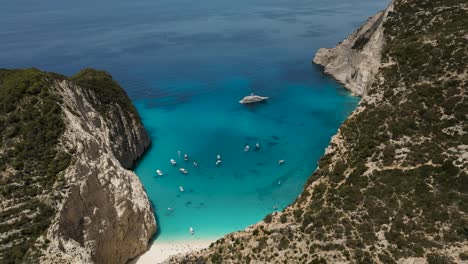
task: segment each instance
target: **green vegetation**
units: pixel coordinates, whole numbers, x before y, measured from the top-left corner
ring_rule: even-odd
[[[0,198],[2,202],[0,213],[0,263],[36,263],[50,242],[42,236],[49,227],[53,218],[57,214],[56,210],[68,188],[64,172],[72,162],[72,156],[75,150],[65,146],[62,137],[66,129],[66,125],[62,108],[66,107],[76,115],[80,114],[76,111],[72,110],[64,103],[66,98],[61,98],[61,81],[73,82],[78,85],[85,98],[106,118],[115,118],[115,115],[132,115],[131,120],[139,119],[139,115],[124,91],[112,78],[108,73],[91,69],[85,69],[71,78],[34,69],[10,70],[0,69]],[[122,123],[115,122],[111,124],[121,129]],[[120,144],[115,144],[116,149],[122,148]],[[121,108],[121,112],[115,113],[117,108]]]
[[[61,100],[50,88],[52,80],[65,78],[59,75],[42,72],[36,69],[24,70],[0,70],[0,198],[11,207],[0,212],[0,244],[5,246],[0,251],[0,263],[19,263],[24,261],[26,254],[30,259],[34,257],[35,240],[46,230],[55,211],[52,205],[44,199],[60,182],[60,174],[69,164],[71,159],[70,155],[58,148],[59,139],[66,128],[62,118],[60,104]]]
[[[318,164],[320,168],[311,178],[308,183],[324,177],[328,178],[326,192],[317,185],[312,195],[312,202],[302,221],[302,230],[309,232],[315,241],[327,241],[331,238],[348,240],[346,247],[352,250],[353,258],[363,263],[367,259],[378,259],[386,263],[393,263],[400,258],[415,256],[426,256],[431,263],[449,263],[453,260],[448,256],[426,255],[428,251],[441,249],[455,243],[462,243],[468,239],[467,227],[468,195],[468,164],[458,162],[458,154],[448,151],[468,142],[459,134],[466,134],[468,130],[466,119],[468,112],[468,104],[462,95],[466,89],[466,82],[459,74],[465,74],[468,57],[465,35],[468,15],[459,8],[460,1],[396,1],[394,10],[385,24],[386,42],[382,61],[394,63],[380,70],[380,74],[385,80],[375,82],[369,90],[369,96],[383,95],[383,100],[374,103],[362,102],[366,109],[345,122],[341,129],[341,134],[349,152],[345,159],[333,162],[330,155],[323,157]],[[378,241],[374,233],[384,230],[384,236],[390,244],[384,251],[390,253],[373,256],[378,250],[361,251],[364,247],[372,249]],[[379,169],[367,174],[369,161],[373,162]],[[344,232],[336,232],[335,222],[344,227]],[[343,175],[347,169],[353,169],[348,175]],[[400,149],[405,155],[397,156]],[[345,184],[338,185],[345,178]]]
[[[92,102],[98,111],[106,116],[111,109],[110,104],[119,104],[125,112],[132,113],[136,118],[140,118],[134,106],[129,99],[125,91],[112,77],[108,72],[88,68],[82,70],[78,73],[70,78],[75,83],[86,89],[90,89],[93,93],[94,97],[97,101]]]

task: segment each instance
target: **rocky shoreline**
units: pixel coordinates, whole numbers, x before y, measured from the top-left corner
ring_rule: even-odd
[[[357,96],[364,96],[369,86],[371,85],[380,65],[382,49],[384,45],[383,24],[388,16],[389,12],[393,11],[393,3],[391,3],[385,11],[379,12],[375,15],[371,17],[357,30],[333,48],[322,48],[318,50],[313,60],[314,63],[324,67],[324,72],[332,77]]]

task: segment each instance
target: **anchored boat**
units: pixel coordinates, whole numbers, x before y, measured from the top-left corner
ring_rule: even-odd
[[[242,104],[246,104],[257,103],[262,102],[270,98],[268,97],[264,97],[256,95],[252,94],[248,96],[246,96],[241,100],[238,102]]]

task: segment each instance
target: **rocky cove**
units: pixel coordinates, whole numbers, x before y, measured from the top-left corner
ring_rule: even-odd
[[[313,61],[324,67],[324,71],[361,98],[359,105],[340,127],[319,161],[318,167],[307,181],[301,193],[293,203],[280,212],[269,213],[263,220],[241,231],[226,235],[205,249],[169,259],[168,263],[350,263],[462,263],[468,259],[466,232],[466,165],[467,161],[466,102],[466,29],[461,21],[466,21],[466,5],[457,1],[411,1],[393,0],[387,9],[370,18],[357,30],[333,49],[319,49]],[[7,263],[124,263],[144,252],[158,225],[148,195],[138,177],[130,169],[152,142],[140,117],[124,91],[107,72],[86,69],[71,77],[30,69],[18,70],[0,70],[0,111],[1,144],[0,151],[1,201],[0,258]]]

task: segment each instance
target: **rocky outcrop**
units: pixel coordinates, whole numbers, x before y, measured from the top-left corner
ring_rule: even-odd
[[[362,96],[366,94],[367,88],[371,85],[380,65],[382,48],[384,46],[383,25],[388,15],[393,9],[393,4],[390,4],[386,10],[378,13],[369,19],[357,30],[340,43],[334,48],[320,48],[314,57],[313,62],[324,67],[324,72],[330,75],[354,94],[358,96]]]
[[[440,263],[466,263],[468,259],[468,242],[466,230],[468,215],[466,204],[468,200],[468,127],[465,120],[468,115],[468,102],[466,98],[468,70],[466,66],[468,55],[466,36],[468,28],[461,22],[466,16],[467,5],[456,0],[394,0],[386,12],[373,18],[342,46],[331,51],[334,57],[322,62],[331,66],[340,61],[345,63],[338,73],[345,73],[354,67],[357,73],[370,62],[351,48],[366,50],[367,45],[381,44],[379,58],[374,61],[377,71],[362,93],[364,94],[358,107],[341,126],[318,163],[318,168],[305,184],[303,191],[293,203],[282,211],[269,214],[260,222],[242,231],[229,234],[215,242],[208,248],[183,256],[172,257],[168,263]],[[357,39],[365,32],[372,32],[374,24],[379,25],[368,41]],[[321,61],[326,50],[318,52]],[[347,82],[358,84],[350,78]],[[383,38],[376,42],[373,37]]]
[[[71,78],[33,69],[18,70],[0,70],[0,169],[0,263],[124,263],[145,251],[149,241],[156,231],[154,212],[139,178],[129,169],[150,145],[150,140],[133,105],[122,88],[105,72],[87,69]]]
[[[149,138],[138,118],[122,111],[122,107],[117,104],[110,107],[115,109],[108,118],[103,116],[91,105],[92,100],[99,100],[93,94],[67,80],[55,82],[54,88],[63,99],[63,109],[67,126],[62,142],[66,148],[74,150],[74,162],[66,171],[64,176],[68,183],[67,190],[63,203],[55,220],[49,229],[46,237],[51,241],[45,255],[44,262],[114,263],[126,263],[129,259],[137,256],[146,250],[148,241],[154,234],[156,230],[154,215],[147,196],[141,183],[135,173],[126,169],[140,156],[149,144]]]
[[[128,168],[132,167],[136,161],[150,144],[150,139],[143,126],[137,111],[128,98],[123,88],[113,79],[111,75],[104,71],[99,71],[92,69],[84,69],[71,78],[73,82],[84,88],[82,91],[87,100],[98,113],[103,116],[109,127],[107,137],[113,142],[110,146],[114,155],[119,161],[123,167]]]

